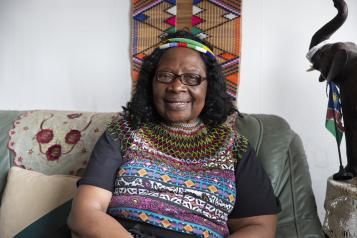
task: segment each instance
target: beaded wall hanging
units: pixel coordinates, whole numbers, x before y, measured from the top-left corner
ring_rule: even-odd
[[[217,56],[217,60],[222,64],[223,70],[227,85],[227,93],[233,97],[237,97],[239,81],[240,45],[241,33],[240,29],[241,17],[241,0],[132,0],[132,36],[131,43],[133,88],[135,88],[135,84],[144,57],[152,52],[159,42],[162,35],[185,27],[191,29],[192,33],[206,40],[213,45],[213,53]]]

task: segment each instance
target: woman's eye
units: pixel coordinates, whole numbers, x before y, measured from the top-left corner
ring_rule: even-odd
[[[185,80],[191,82],[195,82],[199,81],[200,76],[193,74],[186,74],[185,76]]]
[[[163,80],[170,80],[172,78],[172,74],[163,72],[159,74],[160,79]]]
[[[171,77],[173,75],[169,73],[164,73],[163,76],[166,77]]]
[[[162,77],[166,79],[171,79],[172,77],[172,75],[170,74],[163,74]]]

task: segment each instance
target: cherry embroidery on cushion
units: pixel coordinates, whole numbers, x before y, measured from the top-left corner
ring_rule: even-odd
[[[47,152],[46,150],[46,155],[47,159],[51,161],[58,160],[61,155],[61,149],[62,151],[61,145],[57,144],[55,144],[48,148]]]
[[[45,128],[45,123],[49,120],[55,116],[52,112],[48,117],[44,119],[40,125],[40,131],[36,135],[36,139],[39,144],[39,148],[41,153],[46,155],[47,160],[52,161],[59,160],[62,155],[69,154],[73,150],[80,140],[82,135],[81,133],[87,129],[92,122],[92,120],[95,115],[91,116],[89,121],[85,124],[84,128],[80,130],[72,129],[68,132],[66,134],[64,138],[64,142],[68,145],[72,145],[69,147],[59,143],[61,143],[61,138],[56,138],[54,134],[53,129]],[[67,114],[67,118],[72,119],[78,118],[82,116],[82,113],[73,113],[71,114]],[[42,148],[47,144],[55,138],[54,144],[49,147]],[[47,148],[48,148],[45,152],[43,149]]]
[[[73,130],[71,130],[67,133],[65,137],[65,141],[67,144],[71,144],[73,145],[78,144],[76,143],[80,140],[81,136],[81,132],[77,130],[71,129]]]
[[[41,129],[36,135],[36,140],[41,144],[46,144],[50,142],[53,138],[54,136],[53,131],[50,129]]]

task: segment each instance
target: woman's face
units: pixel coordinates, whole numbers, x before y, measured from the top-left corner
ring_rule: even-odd
[[[198,118],[204,107],[207,89],[207,80],[203,80],[198,86],[189,86],[182,83],[178,76],[172,83],[166,83],[158,82],[155,77],[153,80],[153,97],[155,106],[158,113],[166,120],[170,122],[180,122],[189,123],[194,121]],[[173,48],[166,51],[160,59],[157,71],[162,71],[171,72],[180,75],[186,73],[192,73],[197,74],[204,78],[206,77],[206,68],[204,63],[198,52],[187,48]]]

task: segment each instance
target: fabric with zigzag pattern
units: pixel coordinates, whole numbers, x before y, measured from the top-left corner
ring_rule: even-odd
[[[148,123],[135,130],[131,128],[129,123],[122,118],[111,124],[108,130],[114,138],[120,140],[122,147],[123,162],[117,174],[113,196],[108,211],[113,217],[122,218],[151,224],[162,228],[203,237],[226,237],[229,233],[227,225],[228,216],[233,209],[236,201],[235,170],[235,165],[242,157],[248,146],[248,141],[237,133],[229,123],[222,124],[216,127],[210,127],[199,121],[194,125],[180,124],[160,124]]]

